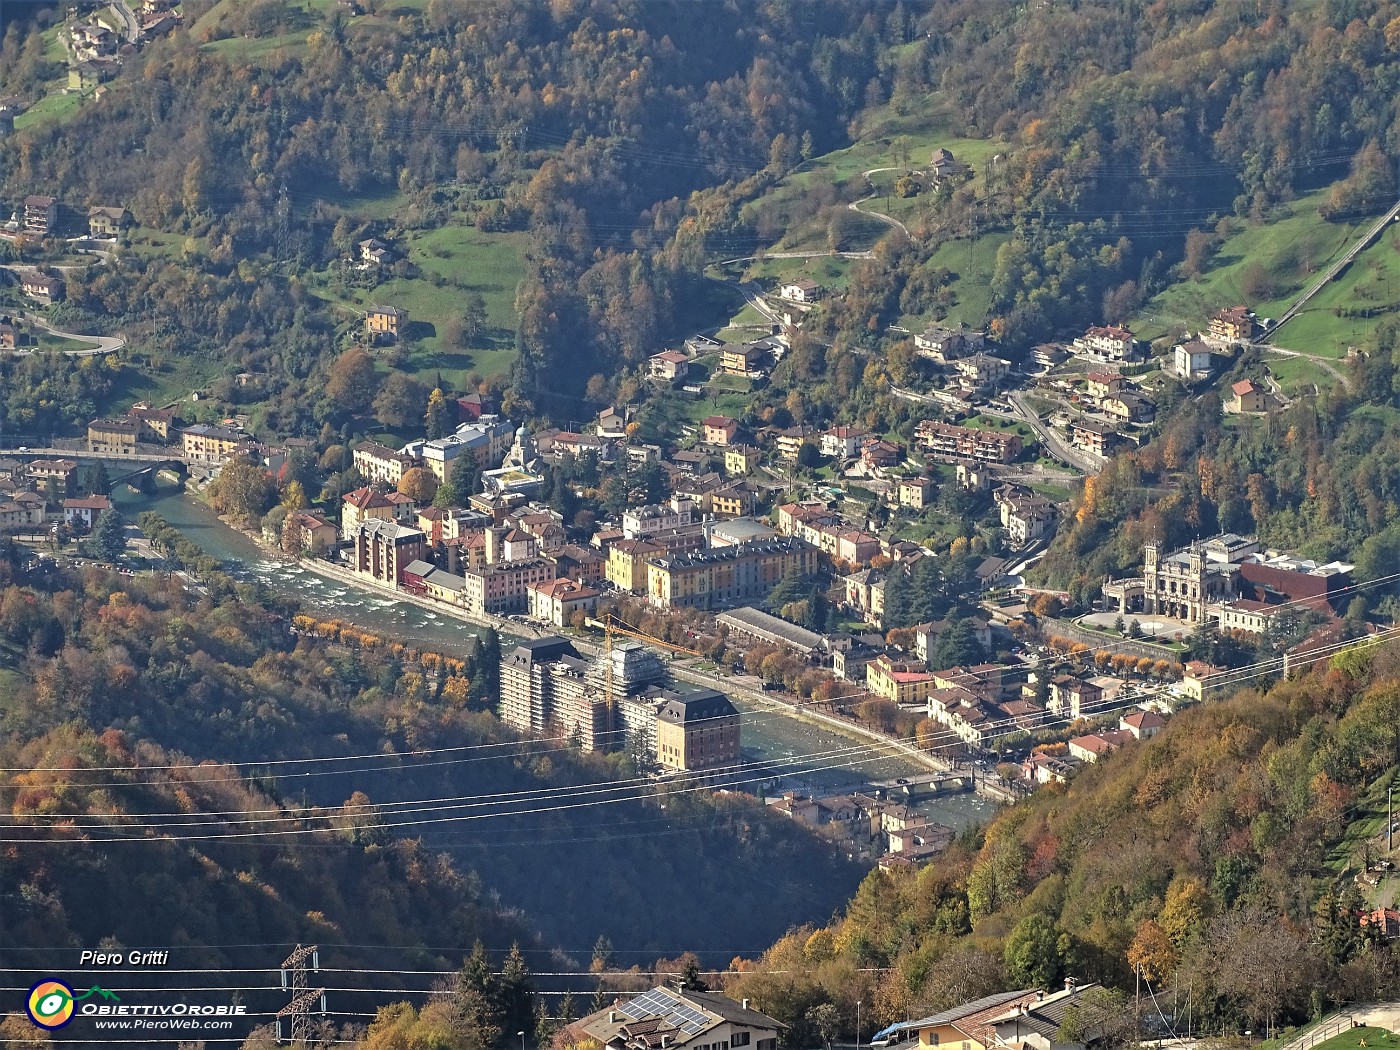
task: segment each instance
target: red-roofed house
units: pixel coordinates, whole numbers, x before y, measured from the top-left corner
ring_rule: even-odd
[[[1125,730],[1131,733],[1136,739],[1147,739],[1156,735],[1166,724],[1166,719],[1159,714],[1149,711],[1135,711],[1121,717],[1119,723],[1120,730]]]
[[[62,500],[63,519],[68,525],[88,529],[92,528],[98,516],[112,506],[110,499],[102,494],[73,499]]]
[[[531,616],[559,627],[569,626],[575,613],[580,611],[590,615],[596,612],[599,591],[568,578],[558,578],[553,580],[534,584],[529,587],[529,607]]]
[[[689,372],[689,357],[683,352],[676,350],[665,350],[649,358],[649,374],[651,378],[671,382],[684,378]]]
[[[1246,379],[1232,385],[1231,389],[1233,395],[1225,408],[1232,413],[1242,413],[1261,412],[1266,410],[1266,396],[1264,390],[1250,380]]]
[[[1400,910],[1382,907],[1362,914],[1360,918],[1360,924],[1363,928],[1370,927],[1376,928],[1383,939],[1390,940],[1400,938]]]
[[[720,446],[729,445],[735,438],[739,429],[738,421],[727,416],[712,416],[702,420],[702,439],[707,443]]]
[[[1135,739],[1134,733],[1126,729],[1109,730],[1074,738],[1069,741],[1069,751],[1072,756],[1088,763],[1092,763],[1131,740]]]
[[[895,662],[887,654],[883,654],[866,666],[866,681],[869,692],[901,704],[917,704],[926,702],[930,691],[934,686],[934,678],[916,662]]]
[[[347,540],[352,539],[359,530],[361,523],[370,520],[376,520],[394,521],[394,507],[384,495],[369,487],[364,487],[345,494],[342,508],[341,537]]]

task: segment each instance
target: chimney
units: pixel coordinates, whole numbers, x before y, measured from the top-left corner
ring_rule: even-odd
[[[742,1008],[746,1010],[749,1009],[750,1000],[747,998],[741,999]]]
[[[1072,977],[1066,977],[1064,981],[1065,992],[1072,992],[1076,989],[1078,982],[1076,978]]]
[[[618,1018],[617,1011],[613,1010],[609,1010],[608,1019],[609,1023],[617,1023]]]

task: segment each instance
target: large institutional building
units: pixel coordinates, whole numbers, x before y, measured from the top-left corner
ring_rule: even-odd
[[[1144,546],[1143,578],[1113,581],[1104,587],[1105,597],[1117,600],[1119,612],[1172,617],[1193,625],[1215,619],[1229,629],[1261,630],[1268,618],[1260,610],[1290,607],[1337,614],[1342,594],[1350,587],[1353,566],[1337,561],[1322,563],[1266,549],[1255,539],[1231,534],[1223,534],[1166,554],[1156,542]]]

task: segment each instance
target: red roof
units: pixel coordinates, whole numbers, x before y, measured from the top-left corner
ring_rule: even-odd
[[[727,429],[737,426],[737,421],[729,417],[721,416],[711,416],[703,420],[702,426],[709,428]]]
[[[361,511],[373,508],[387,507],[391,505],[384,495],[370,488],[366,487],[345,494],[344,499],[345,503],[352,506]]]
[[[1146,711],[1137,711],[1123,717],[1121,722],[1130,727],[1136,727],[1140,729],[1151,728],[1160,728],[1166,726],[1166,720],[1160,715],[1154,712]]]
[[[1238,396],[1242,396],[1256,391],[1257,387],[1250,380],[1246,379],[1232,385],[1232,391]]]
[[[112,506],[110,499],[102,494],[93,496],[62,500],[62,507],[67,510],[96,510],[100,511],[108,509]]]
[[[533,585],[532,589],[555,600],[575,601],[586,600],[598,597],[600,592],[566,577],[561,577],[553,580]]]

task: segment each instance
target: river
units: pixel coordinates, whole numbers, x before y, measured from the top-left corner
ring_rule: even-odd
[[[341,619],[374,633],[426,649],[453,654],[466,652],[481,629],[472,624],[416,606],[353,588],[277,558],[243,534],[223,523],[203,502],[162,482],[159,494],[148,497],[122,485],[111,496],[129,520],[144,510],[155,510],[239,578],[259,580],[273,590],[298,600],[314,615]],[[781,763],[767,789],[796,790],[818,795],[856,790],[872,781],[912,777],[928,771],[902,756],[882,757],[879,747],[767,709],[738,696],[731,698],[742,716],[743,755],[750,763]],[[990,820],[998,805],[972,793],[923,800],[915,807],[935,821],[956,829]],[[502,633],[503,645],[510,645],[511,637]]]

